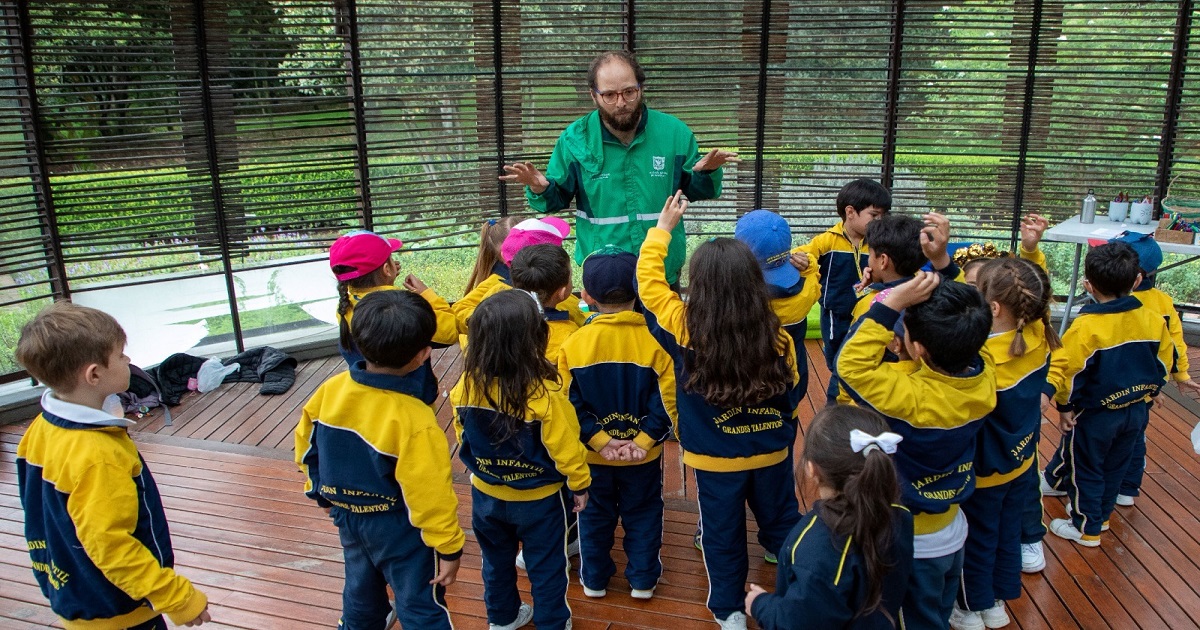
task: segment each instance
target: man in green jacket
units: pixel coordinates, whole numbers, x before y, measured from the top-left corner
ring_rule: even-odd
[[[714,149],[701,158],[695,136],[686,124],[673,116],[645,107],[642,99],[645,74],[634,56],[625,52],[608,52],[597,57],[589,66],[588,83],[596,110],[572,122],[558,138],[545,175],[527,161],[506,165],[500,180],[524,184],[529,205],[537,212],[556,212],[567,208],[575,199],[577,243],[574,256],[579,264],[593,252],[610,245],[634,253],[638,252],[648,229],[656,225],[663,201],[681,189],[690,201],[717,198],[721,193],[722,164],[735,161],[736,153]],[[676,226],[665,263],[668,282],[676,284],[685,259],[686,243],[684,226]]]

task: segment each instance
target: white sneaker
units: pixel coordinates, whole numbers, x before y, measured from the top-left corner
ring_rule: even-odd
[[[744,613],[735,611],[728,616],[725,620],[716,620],[722,630],[746,630],[747,626],[747,619]]]
[[[1043,545],[1039,542],[1021,545],[1022,572],[1027,573],[1037,573],[1045,570],[1046,564]]]
[[[954,630],[985,630],[986,627],[984,623],[980,612],[963,610],[959,608],[956,603],[949,619],[949,626]]]
[[[517,618],[511,623],[506,625],[494,624],[489,623],[489,630],[516,630],[530,623],[533,617],[533,609],[531,605],[522,603],[519,609]]]
[[[1135,497],[1130,495],[1118,494],[1115,501],[1116,505],[1126,507],[1135,505]]]
[[[1101,529],[1102,533],[1110,530],[1110,520],[1106,520],[1102,524]],[[1069,500],[1065,505],[1065,509],[1068,515],[1072,514],[1071,513],[1071,503]]]
[[[1039,474],[1040,487],[1041,493],[1043,497],[1049,496],[1052,497],[1067,496],[1067,492],[1062,490],[1058,490],[1051,487],[1046,480],[1043,474]]]
[[[654,595],[656,586],[649,589],[632,589],[630,594],[632,598],[644,600],[652,599]]]
[[[567,545],[567,551],[568,557],[580,555],[580,548],[578,539],[572,542]],[[526,570],[526,564],[523,555],[523,548],[518,554],[515,563],[516,568],[522,570]]]
[[[1058,537],[1073,541],[1085,547],[1100,547],[1100,542],[1099,537],[1087,537],[1074,526],[1073,522],[1069,519],[1055,519],[1050,522],[1049,530]]]
[[[1006,611],[1004,602],[1001,600],[995,600],[995,604],[992,608],[985,610],[980,613],[983,623],[987,628],[992,629],[1002,628],[1010,624],[1011,621]]]
[[[601,598],[605,597],[607,593],[606,589],[591,589],[581,583],[582,588],[585,595],[590,598]]]

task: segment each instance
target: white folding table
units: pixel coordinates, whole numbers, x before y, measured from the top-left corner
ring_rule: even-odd
[[[1044,233],[1043,240],[1060,242],[1075,243],[1075,251],[1066,306],[1060,327],[1060,335],[1064,333],[1071,318],[1077,290],[1078,278],[1083,246],[1092,240],[1109,240],[1126,231],[1145,233],[1153,233],[1157,227],[1157,222],[1146,225],[1109,221],[1106,217],[1098,215],[1094,223],[1082,224],[1078,215],[1051,227]],[[1183,244],[1158,242],[1163,252],[1183,254],[1190,257],[1160,268],[1161,271],[1192,262],[1200,259],[1200,246],[1192,244]]]

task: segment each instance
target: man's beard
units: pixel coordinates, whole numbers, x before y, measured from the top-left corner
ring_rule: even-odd
[[[640,102],[637,107],[630,113],[623,116],[618,114],[617,116],[612,115],[603,108],[598,108],[602,121],[611,129],[620,132],[627,132],[635,130],[640,122],[640,118],[642,109]]]

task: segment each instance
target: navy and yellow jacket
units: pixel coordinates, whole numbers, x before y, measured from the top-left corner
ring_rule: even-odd
[[[672,234],[656,227],[649,230],[642,246],[637,266],[638,289],[651,333],[671,356],[674,363],[678,417],[678,431],[684,463],[696,469],[714,472],[744,471],[771,466],[787,459],[797,431],[795,411],[805,391],[801,389],[794,345],[789,335],[779,330],[779,361],[784,362],[792,377],[790,387],[783,393],[751,406],[721,408],[708,404],[701,395],[686,390],[683,385],[688,379],[684,357],[695,352],[689,346],[684,302],[670,288],[665,278],[664,260]]]
[[[207,598],[173,570],[174,555],[163,506],[155,481],[127,431],[132,422],[105,412],[59,400],[47,389],[42,398],[42,412],[28,428],[18,445],[16,463],[20,498],[25,514],[25,535],[33,571],[41,591],[68,630],[118,630],[138,625],[164,613],[178,626],[197,618],[207,605]]]
[[[497,291],[506,288],[511,288],[511,273],[506,266],[503,273],[498,273],[494,266],[494,272],[483,280],[464,296],[452,305],[452,311],[455,317],[458,332],[463,336],[468,332],[468,319],[482,300]]]
[[[1166,382],[1167,377],[1174,365],[1175,350],[1164,320],[1157,312],[1144,308],[1136,297],[1126,296],[1106,302],[1085,305],[1063,336],[1063,348],[1052,357],[1046,393],[1052,395],[1060,410],[1116,410],[1141,402],[1149,402]]]
[[[454,426],[460,446],[459,457],[471,472],[472,486],[493,498],[510,501],[534,501],[553,495],[560,490],[564,482],[571,491],[578,494],[587,491],[591,483],[585,448],[579,439],[580,429],[576,413],[560,384],[552,381],[544,381],[545,394],[528,401],[523,427],[517,435],[497,444],[494,439],[493,422],[498,413],[478,388],[472,388],[468,399],[464,375],[450,392],[450,401],[454,408]],[[490,394],[494,398],[498,395],[494,386]]]
[[[586,455],[589,465],[634,465],[642,462],[607,461],[597,453],[613,439],[631,440],[647,452],[644,462],[657,459],[676,419],[674,369],[671,358],[649,333],[644,315],[630,310],[608,314],[598,314],[563,343],[557,358],[558,368],[571,402],[575,406],[581,429],[580,440],[591,448]]]
[[[781,326],[792,338],[795,351],[801,391],[807,391],[808,375],[807,353],[804,343],[807,333],[807,316],[818,299],[821,291],[819,272],[816,265],[810,263],[809,267],[803,272],[797,284],[787,289],[781,289],[768,284],[768,289],[771,293],[770,307],[779,319]]]
[[[893,537],[890,552],[884,560],[893,565],[883,578],[881,607],[870,615],[859,616],[869,590],[867,569],[859,547],[850,536],[837,536],[820,516],[822,502],[818,500],[786,537],[778,557],[776,592],[757,596],[749,612],[763,630],[829,630],[842,628],[860,630],[891,630],[899,625],[899,611],[907,591],[913,563],[913,517],[903,506],[892,506]]]
[[[548,325],[548,337],[545,357],[553,363],[557,361],[558,353],[562,343],[587,321],[587,317],[580,308],[576,299],[569,297],[554,308],[543,307],[543,315]],[[510,285],[498,281],[490,284],[486,293],[472,304],[468,310],[465,306],[459,314],[462,318],[463,326],[478,305],[483,299],[501,291],[512,289]],[[461,349],[465,353],[468,340],[464,335],[460,340]],[[481,282],[480,287],[485,285]]]
[[[913,279],[916,276],[904,276],[890,281],[873,282],[865,288],[855,305],[852,314],[852,319],[856,320],[868,311],[880,293]],[[944,281],[963,281],[965,275],[956,263],[952,262],[949,265],[937,271]]]
[[[976,435],[984,417],[996,407],[996,380],[994,363],[985,346],[975,364],[963,375],[951,376],[937,372],[922,360],[916,371],[908,372],[884,363],[883,357],[900,314],[881,302],[875,304],[853,326],[837,357],[837,374],[840,382],[857,405],[873,409],[885,417],[893,431],[903,437],[894,458],[901,481],[902,501],[913,513],[916,534],[926,534],[939,531],[952,522],[960,504],[968,498],[975,486],[974,460]]]
[[[1159,314],[1165,321],[1175,349],[1175,367],[1171,375],[1172,379],[1178,381],[1185,381],[1190,379],[1189,371],[1190,367],[1187,353],[1188,349],[1184,340],[1182,325],[1178,312],[1175,308],[1172,298],[1162,291],[1152,286],[1152,277],[1144,287],[1134,291],[1133,295],[1146,307]]]
[[[1045,337],[1044,322],[1035,321],[1027,324],[1021,332],[1014,330],[992,335],[985,344],[995,361],[997,388],[996,408],[984,420],[976,439],[975,467],[978,487],[993,487],[1009,482],[1021,475],[1034,463],[1040,434],[1041,412],[1041,399],[1049,371],[1051,352]],[[1022,334],[1027,349],[1021,357],[1010,356],[1009,349],[1016,334]]]
[[[349,370],[327,379],[306,403],[295,432],[295,461],[306,476],[305,493],[323,507],[337,507],[353,514],[406,513],[408,522],[420,531],[424,543],[449,561],[461,556],[465,536],[457,517],[458,500],[452,482],[448,442],[432,411],[415,396],[412,382],[399,376],[366,372],[361,361]]]
[[[427,289],[419,295],[430,304],[435,313],[437,325],[432,341],[435,347],[445,347],[458,341],[457,322],[449,304],[432,289]],[[424,364],[403,378],[420,384],[421,388],[418,397],[427,404],[432,405],[437,399],[439,385],[430,360],[426,360]],[[348,325],[352,327],[353,310],[360,300],[370,293],[386,290],[408,290],[394,285],[384,285],[361,290],[349,289],[348,295],[351,305],[344,317]],[[366,359],[352,343],[349,348],[339,346],[339,351],[350,367]],[[339,315],[339,322],[343,317]]]
[[[846,234],[843,221],[839,221],[836,225],[815,237],[808,243],[795,248],[793,252],[803,252],[815,257],[819,266],[821,293],[819,301],[825,311],[829,311],[840,318],[850,318],[858,297],[853,287],[862,281],[864,267],[868,266],[868,249],[864,241],[856,247]]]

